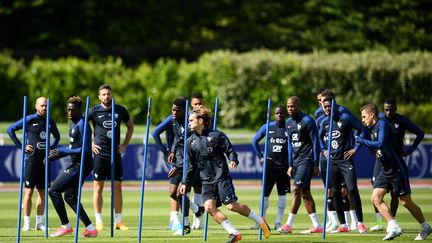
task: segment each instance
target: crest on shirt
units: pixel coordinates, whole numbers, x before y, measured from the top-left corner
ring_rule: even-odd
[[[342,126],[342,122],[340,120],[338,123],[337,121],[337,125],[340,129]]]
[[[395,128],[398,128],[400,126],[398,125],[400,124],[396,123],[394,124]]]
[[[285,131],[285,136],[288,137],[288,132]]]
[[[46,132],[45,131],[41,131],[40,134],[40,138],[42,139],[46,139]]]
[[[211,137],[207,137],[208,142],[211,142],[212,137],[211,139]]]
[[[181,132],[183,135],[184,131],[184,127],[181,127]]]
[[[115,118],[117,119],[119,115],[117,114],[119,113],[115,113]]]
[[[301,129],[301,124],[297,124],[298,131],[299,130]]]

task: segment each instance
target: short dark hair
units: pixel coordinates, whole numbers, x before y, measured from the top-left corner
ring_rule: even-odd
[[[103,89],[107,89],[111,91],[112,91],[112,90],[109,84],[103,84],[99,86],[98,91],[101,91]]]
[[[371,112],[371,113],[375,114],[376,117],[378,117],[378,108],[375,103],[370,103],[365,105],[360,108],[360,112],[364,111],[363,110],[367,112]]]
[[[392,98],[387,98],[384,100],[384,104],[388,104],[391,105],[396,106],[396,100]]]
[[[330,98],[330,100],[335,98],[335,97],[334,93],[330,90],[328,89],[326,89],[322,91],[321,94],[324,98],[325,96],[325,99],[323,101],[327,99],[328,98]]]
[[[322,87],[318,89],[316,93],[316,95],[320,95],[321,94],[322,96],[323,92],[328,91],[329,91],[329,89]]]
[[[202,93],[198,92],[196,92],[192,94],[191,99],[195,98],[198,99],[203,99],[203,97]]]
[[[181,97],[176,98],[173,102],[172,104],[177,106],[183,109],[185,109],[186,105],[186,98],[183,96],[179,96]]]
[[[82,101],[80,97],[78,96],[71,96],[70,98],[69,96],[68,103],[68,104],[72,104],[77,105],[80,109],[82,105]]]

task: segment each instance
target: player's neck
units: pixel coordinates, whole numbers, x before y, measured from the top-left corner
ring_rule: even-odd
[[[101,106],[106,110],[112,109],[111,108],[111,104],[107,105],[103,103],[101,103]]]

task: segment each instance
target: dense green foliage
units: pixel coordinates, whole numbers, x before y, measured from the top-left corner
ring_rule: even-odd
[[[264,123],[268,97],[272,99],[273,105],[284,105],[287,96],[296,95],[301,98],[303,110],[312,115],[317,105],[314,92],[321,87],[328,87],[338,95],[337,101],[351,109],[355,115],[362,104],[373,101],[381,105],[385,97],[395,97],[399,103],[399,110],[425,129],[430,128],[432,124],[431,111],[432,81],[432,54],[427,52],[414,52],[395,54],[383,51],[369,51],[357,53],[338,53],[316,52],[309,54],[289,53],[282,51],[257,50],[245,53],[239,53],[228,51],[218,51],[204,54],[195,62],[177,61],[170,59],[160,59],[152,65],[144,63],[135,68],[126,67],[119,58],[95,59],[87,61],[73,57],[63,58],[56,61],[45,59],[34,59],[29,65],[25,65],[6,54],[0,56],[0,74],[7,88],[1,90],[2,97],[9,97],[6,109],[0,110],[1,120],[16,119],[21,116],[21,96],[28,93],[31,105],[37,96],[43,95],[51,98],[53,106],[53,116],[59,120],[66,120],[64,108],[68,97],[72,95],[91,96],[92,104],[97,104],[97,87],[102,83],[108,83],[112,85],[117,102],[126,105],[137,122],[145,122],[148,96],[153,98],[153,108],[152,121],[155,125],[169,114],[172,100],[179,95],[189,96],[196,91],[202,91],[208,107],[212,108],[216,97],[220,97],[220,126],[228,128],[256,128]]]
[[[284,49],[300,52],[310,52],[316,49],[332,51],[361,51],[367,49],[384,49],[397,52],[420,50],[431,50],[432,36],[432,6],[429,0],[366,0],[362,1],[348,0],[292,0],[288,1],[274,0],[270,1],[256,0],[227,0],[221,1],[205,0],[199,1],[179,0],[135,0],[113,1],[83,0],[70,1],[62,0],[8,0],[0,2],[0,47],[13,50],[15,55],[22,57],[42,56],[51,57],[74,55],[84,57],[95,56],[119,56],[128,63],[139,64],[143,59],[155,61],[160,57],[173,57],[194,60],[204,52],[220,49],[247,51],[255,48]]]

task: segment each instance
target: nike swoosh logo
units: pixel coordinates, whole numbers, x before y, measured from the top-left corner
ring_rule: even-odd
[[[40,124],[36,123],[31,124],[34,126],[38,126]]]
[[[104,115],[99,115],[98,118],[100,118],[104,117]]]

